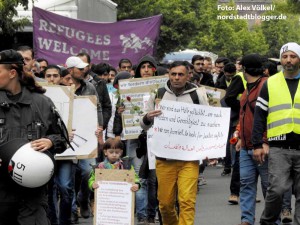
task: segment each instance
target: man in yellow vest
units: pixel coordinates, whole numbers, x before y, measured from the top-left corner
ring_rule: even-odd
[[[252,141],[254,148],[254,158],[261,165],[267,156],[269,157],[269,184],[265,201],[265,208],[260,221],[260,225],[275,225],[281,210],[283,195],[292,185],[296,198],[295,213],[293,225],[300,225],[300,193],[297,192],[300,190],[300,89],[299,85],[300,71],[300,47],[297,43],[291,42],[282,46],[280,53],[280,60],[284,70],[269,78],[264,84],[256,103],[252,136]],[[263,133],[266,127],[270,150],[263,144]]]

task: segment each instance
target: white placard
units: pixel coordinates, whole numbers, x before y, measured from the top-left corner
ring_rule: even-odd
[[[55,158],[59,159],[64,159],[64,157],[70,157],[72,156],[76,158],[93,158],[97,156],[91,153],[96,152],[98,143],[97,138],[95,135],[95,131],[97,130],[98,119],[97,112],[96,100],[96,96],[79,96],[75,97],[73,105],[73,121],[72,128],[75,129],[74,134],[74,138],[71,142],[71,144],[75,150],[74,152],[70,147],[64,152],[55,156]]]
[[[50,98],[53,102],[55,106],[63,120],[66,125],[66,127],[69,123],[69,117],[71,109],[70,106],[70,98],[71,94],[72,96],[75,94],[71,93],[71,88],[70,86],[50,85],[46,84],[42,87],[46,89],[45,95]]]
[[[156,156],[164,158],[190,161],[203,159],[207,157],[212,158],[224,157],[226,154],[226,146],[229,128],[230,112],[229,108],[214,107],[173,101],[162,100],[159,105],[158,108],[162,110],[162,115],[154,119],[153,131],[152,151]]]
[[[119,88],[124,90],[128,89],[127,90],[134,88],[137,88],[147,86],[165,83],[169,80],[168,76],[161,76],[157,79],[154,79],[150,78],[144,79],[140,78],[142,79],[137,78],[132,80],[131,79],[127,79],[121,80],[119,82]],[[156,78],[158,77],[153,77]]]
[[[99,188],[97,189],[96,210],[96,216],[95,214],[96,219],[95,224],[98,225],[131,225],[132,217],[131,219],[132,213],[131,211],[132,207],[132,197],[133,193],[130,189],[132,186],[132,184],[127,182],[111,181],[98,181]]]
[[[148,157],[149,169],[151,170],[156,168],[156,160],[155,155],[152,151],[153,145],[153,128],[150,128],[147,132],[147,151]]]

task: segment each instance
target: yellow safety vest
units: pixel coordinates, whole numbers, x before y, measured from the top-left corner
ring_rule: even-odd
[[[294,97],[294,101],[292,101],[290,92],[286,81],[283,72],[279,72],[268,79],[267,81],[269,97],[268,115],[267,120],[267,137],[273,137],[293,132],[299,134],[300,134],[300,89],[298,84],[297,90]]]
[[[239,72],[234,76],[240,76],[241,77],[243,84],[245,90],[246,88],[247,81],[245,79],[243,75],[243,72]],[[240,100],[240,99],[242,95],[242,93],[238,95],[237,99]]]

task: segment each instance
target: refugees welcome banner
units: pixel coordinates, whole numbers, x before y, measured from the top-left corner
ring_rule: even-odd
[[[113,23],[103,23],[78,20],[65,17],[34,7],[33,10],[33,25],[34,47],[36,51],[36,58],[46,58],[50,63],[57,64],[63,64],[69,56],[76,55],[80,52],[85,52],[89,54],[93,63],[107,62],[117,67],[120,58],[129,58],[135,65],[141,57],[147,54],[153,55],[157,43],[162,15],[142,19],[134,20],[126,20]]]

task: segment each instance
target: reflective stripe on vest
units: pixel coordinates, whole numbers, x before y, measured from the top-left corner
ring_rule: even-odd
[[[289,89],[283,74],[281,71],[268,79],[267,83],[268,87],[269,99],[268,113],[267,122],[267,127],[268,129],[267,134],[268,138],[292,132],[300,134],[300,91],[299,84],[296,92],[294,98],[294,105],[293,103]]]

